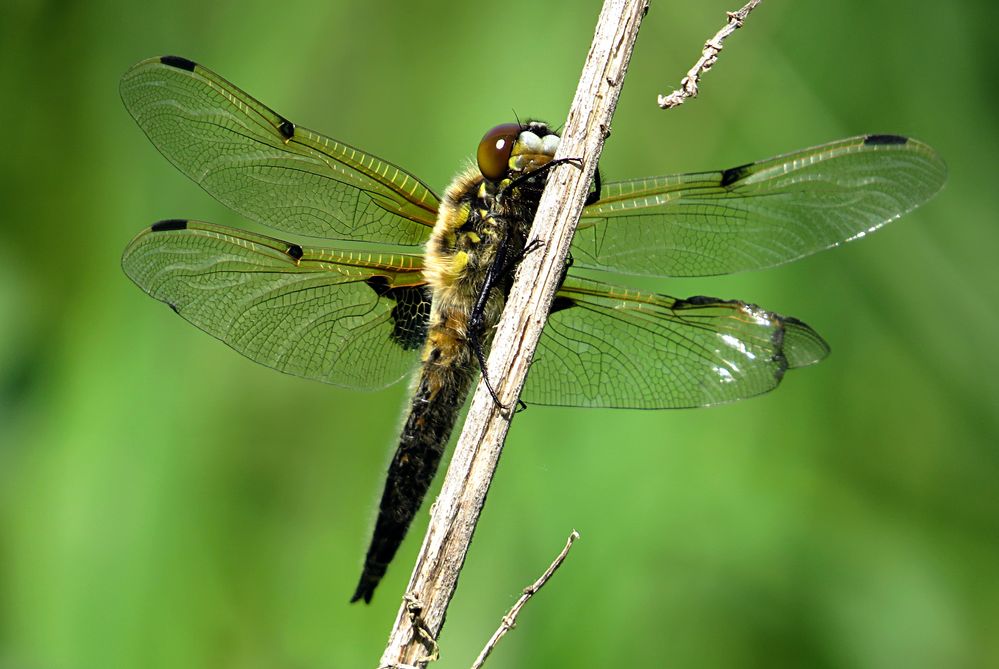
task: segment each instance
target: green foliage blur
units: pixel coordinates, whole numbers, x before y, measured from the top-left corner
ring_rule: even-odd
[[[996,158],[999,153],[995,30],[983,0],[935,3],[932,12],[889,0],[766,2],[730,40],[695,101],[667,114],[655,107],[655,95],[673,88],[736,2],[656,2],[645,22],[601,166],[607,179],[726,167],[854,134],[878,131],[914,135],[936,147],[950,165],[949,183],[935,201],[870,238],[776,270],[716,279],[640,283],[670,294],[740,298],[804,319],[827,338],[834,352],[822,365],[794,373],[771,395],[722,408],[671,412],[595,411],[534,407],[517,417],[441,640],[441,667],[467,667],[522,588],[540,574],[574,527],[583,534],[560,574],[526,608],[517,627],[488,662],[490,667],[854,667],[866,669],[999,666],[999,305]],[[370,606],[349,605],[400,419],[406,388],[364,395],[289,377],[249,362],[147,297],[120,272],[119,255],[132,235],[159,218],[184,217],[253,228],[175,171],[144,138],[117,98],[118,78],[139,59],[171,52],[202,62],[295,121],[407,166],[439,191],[472,154],[484,129],[517,115],[562,122],[573,92],[600,6],[598,0],[505,3],[176,0],[165,2],[5,0],[0,9],[0,215],[0,669],[334,669],[376,665],[427,522],[422,515]]]

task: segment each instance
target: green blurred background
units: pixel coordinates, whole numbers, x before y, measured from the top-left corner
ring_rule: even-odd
[[[562,572],[525,610],[519,626],[489,661],[494,668],[567,666],[948,668],[999,666],[999,394],[996,188],[993,163],[998,151],[995,37],[984,0],[932,4],[932,12],[887,0],[765,3],[729,44],[698,100],[670,113],[656,109],[655,95],[674,87],[734,2],[658,2],[647,17],[601,166],[609,179],[729,166],[857,133],[890,132],[915,135],[935,146],[950,164],[949,184],[933,202],[872,238],[776,270],[721,279],[643,283],[673,295],[707,294],[741,298],[805,319],[830,341],[834,354],[820,366],[792,374],[776,393],[709,411],[649,412],[534,408],[517,417],[441,641],[441,667],[467,667],[522,588],[540,573],[575,526],[583,535]],[[403,3],[387,5],[306,0],[138,3],[6,0],[0,10],[0,109],[5,137],[0,162],[0,658],[2,669],[330,668],[376,666],[427,520],[424,512],[371,606],[349,605],[404,403],[404,387],[363,395],[288,377],[249,362],[142,294],[119,270],[119,253],[134,233],[159,218],[188,217],[250,227],[170,167],[147,141],[120,104],[116,83],[128,66],[145,57],[173,52],[204,63],[292,119],[408,167],[440,191],[472,152],[484,130],[517,114],[562,122],[599,12],[599,2]]]

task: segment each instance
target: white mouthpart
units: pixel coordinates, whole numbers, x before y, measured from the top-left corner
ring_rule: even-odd
[[[551,134],[546,136],[541,140],[542,144],[542,151],[545,155],[554,156],[559,144],[560,139],[557,135]]]
[[[524,153],[532,153],[536,154],[541,152],[543,145],[542,140],[534,133],[530,131],[522,131],[519,136],[518,139],[525,149]]]

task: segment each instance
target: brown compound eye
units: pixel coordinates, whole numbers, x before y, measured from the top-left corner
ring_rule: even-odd
[[[517,123],[506,123],[494,127],[485,134],[478,147],[477,156],[478,166],[482,175],[492,181],[500,181],[507,171],[510,157],[513,149],[514,143],[521,131],[521,126]]]

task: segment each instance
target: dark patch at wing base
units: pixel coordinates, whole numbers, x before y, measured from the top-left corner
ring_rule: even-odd
[[[903,136],[887,134],[873,134],[865,137],[864,142],[865,145],[903,145],[908,142],[908,138]]]
[[[405,350],[415,350],[423,346],[426,339],[429,323],[431,296],[430,288],[424,285],[414,286],[392,287],[385,276],[372,276],[364,282],[379,296],[390,299],[397,303],[391,312],[393,327],[391,339]]]
[[[293,138],[295,133],[295,124],[291,122],[284,118],[278,127],[278,131],[282,134],[281,135],[287,139]]]
[[[386,296],[393,289],[387,277],[379,275],[368,278],[365,282],[379,297]]]
[[[187,229],[187,221],[180,219],[169,219],[160,221],[152,225],[150,229],[153,232],[157,232],[183,230]]]
[[[193,72],[196,66],[194,62],[185,58],[177,56],[168,55],[160,58],[162,64],[186,71]]]
[[[289,256],[295,260],[299,260],[304,256],[304,252],[301,246],[296,244],[292,244],[294,245],[290,245],[286,252]]]

